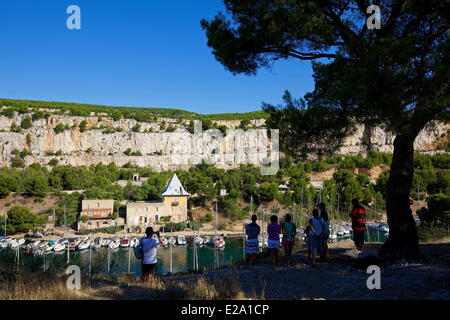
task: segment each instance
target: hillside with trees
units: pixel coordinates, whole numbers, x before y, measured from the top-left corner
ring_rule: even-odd
[[[66,207],[69,225],[76,221],[82,199],[114,199],[116,211],[122,206],[120,202],[125,200],[138,201],[161,200],[160,194],[164,189],[172,175],[176,173],[191,196],[191,211],[198,213],[192,217],[194,221],[207,223],[212,221],[214,210],[214,201],[219,198],[219,214],[232,223],[248,219],[251,211],[259,212],[263,207],[267,212],[279,213],[303,209],[301,213],[307,218],[315,204],[322,200],[329,208],[333,220],[346,220],[351,199],[359,198],[368,209],[370,219],[382,219],[385,208],[386,188],[392,156],[388,153],[379,153],[371,151],[366,157],[360,154],[356,156],[337,156],[315,161],[297,161],[288,155],[280,160],[280,169],[276,175],[261,175],[260,168],[250,165],[243,165],[235,169],[225,170],[204,163],[186,170],[156,172],[148,168],[136,167],[119,167],[112,163],[108,165],[99,164],[86,167],[77,167],[57,165],[50,169],[35,163],[23,169],[5,167],[0,169],[0,198],[14,199],[11,194],[31,199],[35,202],[42,202],[45,197],[55,197],[55,205],[36,213],[30,206],[31,211],[41,217],[51,215],[55,211],[58,224],[62,225],[64,205]],[[431,197],[436,194],[448,194],[450,181],[450,154],[440,154],[434,155],[416,154],[414,164],[415,168],[413,183],[411,187],[411,201]],[[321,173],[330,173],[330,178],[323,178],[321,189],[311,185],[311,175]],[[147,179],[139,186],[132,183],[132,176],[136,173]],[[381,169],[378,176],[370,176],[360,172],[375,168]],[[220,197],[220,189],[227,189],[227,196]],[[4,210],[10,212],[14,206],[5,204]],[[280,190],[279,185],[286,185],[288,190]],[[128,181],[122,186],[116,182],[120,180]],[[79,192],[66,193],[73,190]]]

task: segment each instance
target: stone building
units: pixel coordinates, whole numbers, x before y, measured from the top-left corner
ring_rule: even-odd
[[[162,201],[157,201],[143,202],[145,201],[131,202],[127,202],[126,221],[126,228],[130,230],[139,225],[141,229],[161,221],[174,222],[182,222],[187,220],[187,202],[190,195],[184,188],[176,174],[175,174],[170,181],[166,189],[160,194],[164,197]]]
[[[85,223],[79,218],[78,225],[78,230],[87,229],[94,229],[114,227],[121,227],[124,223],[124,219],[120,218],[112,219],[112,215],[114,211],[114,200],[82,200],[82,206],[80,214],[80,218],[83,217],[87,217],[88,219]]]
[[[86,216],[91,219],[93,218],[97,219],[102,218],[111,218],[111,216],[114,211],[114,200],[82,200],[82,207],[81,211],[80,216]]]

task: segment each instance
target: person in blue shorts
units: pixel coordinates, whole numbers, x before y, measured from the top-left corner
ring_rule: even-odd
[[[322,239],[324,235],[325,229],[325,224],[323,219],[321,218],[318,210],[314,208],[313,212],[313,216],[310,220],[310,238],[312,257],[311,264],[315,265],[316,256],[320,256],[322,252],[323,248],[323,241]]]
[[[254,270],[254,266],[256,257],[256,253],[258,253],[258,237],[260,233],[260,226],[256,223],[257,219],[257,215],[252,215],[251,220],[253,221],[252,222],[246,225],[246,232],[247,236],[246,247],[246,253],[245,266],[246,268],[249,262],[251,263],[252,270]]]

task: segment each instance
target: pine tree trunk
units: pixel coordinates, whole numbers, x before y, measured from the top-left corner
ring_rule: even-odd
[[[394,152],[390,172],[390,176],[387,183],[386,196],[386,205],[389,230],[389,235],[388,239],[379,252],[380,255],[393,260],[404,258],[417,258],[419,255],[418,238],[416,225],[412,215],[409,198],[413,175],[413,161],[414,145],[415,136],[398,134],[394,141]]]

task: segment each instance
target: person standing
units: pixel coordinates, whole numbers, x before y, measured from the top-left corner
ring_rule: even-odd
[[[148,227],[146,230],[146,237],[142,238],[140,242],[142,249],[143,253],[142,266],[142,274],[141,279],[144,281],[148,281],[149,285],[152,282],[153,276],[157,274],[157,250],[160,246],[161,240],[159,232],[160,231],[156,232],[157,239],[154,239],[153,236],[155,234],[152,227]]]
[[[311,260],[312,265],[315,265],[316,256],[321,254],[323,249],[322,250],[323,243],[322,239],[324,232],[325,228],[325,224],[322,218],[321,218],[318,210],[314,208],[313,212],[313,216],[310,220],[310,239],[312,255],[312,262]]]
[[[329,225],[330,224],[329,219],[328,213],[326,209],[325,203],[320,203],[318,207],[319,208],[320,216],[323,220],[325,224],[325,230],[322,239],[323,242],[322,261],[327,262],[328,258],[328,239],[330,234],[330,230]]]
[[[304,241],[304,245],[307,247],[308,255],[308,264],[311,263],[311,250],[310,233],[310,227],[308,224],[304,230],[305,237]]]
[[[364,243],[365,221],[366,217],[366,213],[365,208],[361,206],[358,199],[352,199],[352,209],[349,215],[350,215],[352,223],[353,237],[354,242],[357,249],[361,251]]]
[[[280,225],[276,222],[278,222],[278,218],[275,214],[270,217],[271,224],[267,225],[268,239],[268,247],[271,251],[272,261],[273,268],[279,267],[278,266],[278,251],[280,247]]]
[[[256,225],[257,217],[254,213],[251,218],[252,222],[251,223],[246,225],[247,242],[246,243],[246,250],[245,269],[250,261],[251,265],[252,270],[254,270],[254,266],[256,257],[256,253],[258,253],[258,237],[260,233],[260,227],[257,223]]]
[[[292,260],[291,262],[292,254],[292,250],[294,245],[296,232],[296,228],[295,224],[291,222],[292,218],[290,214],[286,214],[284,223],[282,224],[281,229],[283,235],[282,242],[285,252],[285,256],[287,268],[292,266]]]

